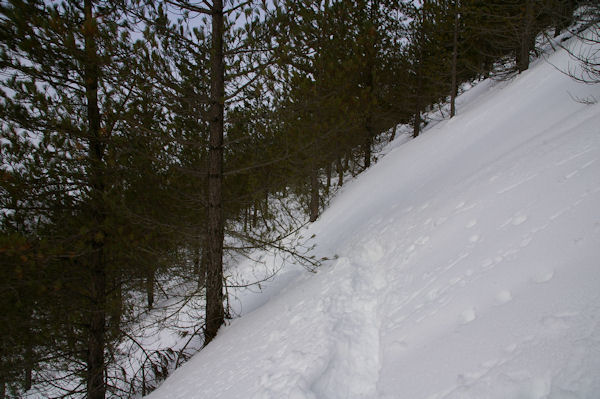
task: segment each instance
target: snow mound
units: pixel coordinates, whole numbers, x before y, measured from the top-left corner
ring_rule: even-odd
[[[555,69],[572,67],[567,53],[559,51],[509,82],[483,82],[459,97],[459,116],[435,125],[419,138],[391,149],[379,163],[344,188],[307,234],[317,234],[317,256],[340,256],[311,275],[291,266],[266,289],[267,302],[240,292],[241,301],[260,304],[221,330],[218,337],[149,396],[154,399],[181,398],[331,399],[386,398],[478,398],[597,398],[600,391],[600,104],[582,104],[573,98],[600,98],[600,85],[580,85]]]

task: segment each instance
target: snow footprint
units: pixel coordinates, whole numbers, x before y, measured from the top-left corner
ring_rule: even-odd
[[[461,317],[461,324],[467,324],[475,320],[477,316],[476,315],[475,309],[474,307],[470,307],[462,312]]]
[[[473,219],[469,221],[465,226],[465,228],[469,229],[472,228],[477,225],[477,219]]]
[[[554,275],[554,270],[545,270],[537,273],[533,276],[532,276],[531,280],[532,282],[540,284],[548,282],[553,279]]]
[[[512,295],[510,291],[506,290],[501,290],[503,291],[498,292],[495,297],[497,304],[504,304],[510,302],[512,299]]]

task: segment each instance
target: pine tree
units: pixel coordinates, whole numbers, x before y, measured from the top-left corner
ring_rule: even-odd
[[[132,100],[143,98],[144,89],[138,62],[142,47],[132,43],[127,10],[123,4],[86,1],[82,4],[69,2],[53,5],[35,1],[14,1],[2,5],[0,63],[4,71],[2,99],[2,189],[0,198],[2,210],[3,264],[12,264],[6,272],[12,273],[33,299],[28,306],[40,328],[41,344],[24,344],[26,357],[37,357],[25,362],[25,368],[35,364],[38,369],[38,382],[62,375],[54,371],[45,374],[45,370],[59,370],[83,377],[86,395],[91,398],[103,398],[107,391],[107,351],[115,340],[120,339],[120,321],[125,315],[123,292],[123,276],[141,270],[136,261],[156,236],[165,237],[155,223],[140,224],[140,219],[153,220],[157,208],[143,210],[134,206],[148,196],[146,189],[158,177],[149,175],[148,165],[161,161],[161,135],[146,122],[133,118],[140,109]],[[66,381],[53,384],[68,391],[72,385]],[[42,353],[53,352],[52,361],[44,360]],[[137,151],[139,146],[146,147],[143,154]],[[33,272],[22,275],[26,268]]]

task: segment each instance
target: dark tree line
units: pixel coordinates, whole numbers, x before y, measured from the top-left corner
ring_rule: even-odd
[[[38,0],[10,0],[0,4],[0,309],[0,398],[16,396],[34,386],[52,387],[47,395],[99,398],[145,393],[171,368],[175,355],[166,352],[130,377],[118,366],[124,341],[138,345],[131,328],[157,304],[162,281],[183,281],[191,297],[202,297],[204,320],[198,320],[199,339],[208,345],[228,316],[224,260],[228,253],[247,254],[254,248],[279,249],[311,268],[319,263],[297,248],[282,246],[307,220],[315,221],[335,187],[343,186],[345,177],[371,166],[374,145],[398,124],[412,124],[414,138],[422,132],[424,112],[432,105],[450,101],[452,117],[457,112],[454,103],[460,84],[489,74],[508,75],[527,70],[539,33],[556,34],[570,25],[578,3],[568,0],[428,0],[418,3],[396,0],[284,0],[277,2],[210,0],[129,1],[73,0],[55,3]]]

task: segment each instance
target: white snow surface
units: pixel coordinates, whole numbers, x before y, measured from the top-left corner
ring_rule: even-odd
[[[574,98],[600,98],[600,85],[579,84],[554,68],[574,68],[574,62],[561,50],[509,82],[484,81],[459,97],[458,117],[437,124],[403,146],[392,143],[378,163],[342,189],[306,234],[316,234],[316,256],[339,255],[312,274],[297,266],[287,264],[272,282],[264,284],[263,293],[238,292],[240,317],[221,329],[216,339],[166,380],[149,398],[156,399],[195,398],[316,399],[402,398],[413,399],[488,398],[559,399],[600,398],[600,105],[577,102]]]

